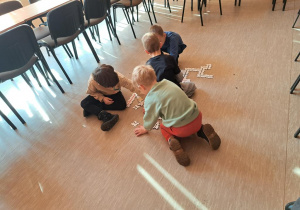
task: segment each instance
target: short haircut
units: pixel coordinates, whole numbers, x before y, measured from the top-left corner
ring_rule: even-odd
[[[165,35],[164,34],[164,32],[161,26],[156,24],[154,26],[153,24],[150,28],[150,32],[152,32],[161,36]]]
[[[138,85],[143,85],[148,87],[149,86],[155,81],[156,81],[156,75],[154,69],[149,65],[139,65],[134,68],[132,75],[132,81],[134,85],[134,86],[138,87]]]
[[[149,52],[149,53],[153,53],[160,50],[160,42],[158,38],[155,34],[156,33],[149,32],[145,34],[144,35],[142,38],[142,42],[145,50]]]
[[[114,70],[114,68],[110,65],[102,64],[102,65],[97,67],[93,72],[92,75],[93,75],[93,79],[102,86],[107,88],[109,87],[113,87],[119,83],[119,78],[117,74]]]

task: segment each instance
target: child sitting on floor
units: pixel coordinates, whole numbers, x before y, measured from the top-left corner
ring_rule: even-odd
[[[161,44],[158,39],[155,33],[150,32],[145,34],[142,38],[142,42],[146,53],[150,55],[151,57],[147,62],[147,64],[151,65],[155,71],[157,78],[158,82],[164,79],[166,79],[174,83],[184,90],[184,92],[190,97],[195,93],[196,87],[194,83],[190,82],[186,82],[182,83],[183,76],[182,75],[181,71],[178,66],[173,57],[169,55],[161,54],[160,48]]]
[[[92,114],[97,116],[99,120],[104,121],[100,128],[104,131],[109,131],[117,122],[119,118],[119,115],[114,115],[104,110],[124,110],[126,107],[126,102],[124,97],[121,91],[121,87],[125,87],[132,92],[136,92],[136,90],[133,86],[132,82],[128,79],[124,77],[121,73],[115,72],[113,66],[103,64],[96,68],[91,75],[88,82],[88,88],[86,93],[89,94],[86,98],[81,101],[81,106],[83,109],[83,116],[86,117]]]
[[[172,56],[173,56],[177,64],[178,64],[178,60],[179,56],[187,46],[183,43],[182,39],[179,34],[174,32],[168,31],[164,32],[161,26],[157,25],[154,25],[150,27],[150,32],[152,32],[156,34],[159,40],[162,44],[161,49],[162,52],[166,52]]]
[[[136,66],[133,71],[132,78],[133,84],[138,87],[141,93],[146,95],[144,103],[144,107],[145,111],[144,116],[144,126],[140,126],[135,129],[136,136],[143,135],[153,128],[159,117],[163,118],[160,126],[162,134],[169,144],[170,148],[173,152],[179,164],[186,166],[190,165],[190,160],[188,156],[182,148],[180,142],[175,138],[180,137],[187,137],[197,132],[197,136],[205,139],[214,150],[218,149],[221,143],[221,141],[218,135],[210,124],[202,125],[202,115],[194,101],[188,98],[178,86],[171,82],[165,79],[160,82],[157,82],[155,73],[151,66],[146,65]]]

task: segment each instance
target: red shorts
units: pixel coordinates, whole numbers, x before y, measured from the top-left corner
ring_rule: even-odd
[[[199,114],[196,119],[195,119],[191,122],[188,124],[181,127],[165,127],[161,122],[160,126],[161,132],[165,139],[168,141],[171,136],[178,137],[187,137],[199,131],[202,125],[202,114],[200,111]]]

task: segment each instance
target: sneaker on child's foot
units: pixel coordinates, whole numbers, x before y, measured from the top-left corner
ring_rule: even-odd
[[[104,131],[109,131],[117,122],[119,118],[119,115],[118,114],[114,115],[107,112],[103,110],[98,114],[98,119],[103,121],[102,126],[101,124],[101,129]]]
[[[188,156],[184,151],[181,146],[180,142],[176,139],[173,137],[171,137],[168,141],[170,148],[173,152],[175,156],[177,161],[180,165],[187,166],[190,164],[190,160]]]
[[[213,150],[217,150],[219,147],[221,143],[221,140],[217,133],[215,132],[213,127],[209,124],[204,124],[206,125],[202,125],[201,129],[197,132],[197,135],[200,137],[205,139],[210,145]]]
[[[83,110],[83,116],[86,117],[90,115],[90,113],[85,110]]]

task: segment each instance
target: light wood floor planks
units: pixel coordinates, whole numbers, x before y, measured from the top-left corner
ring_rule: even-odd
[[[143,114],[141,109],[136,110],[129,108],[124,111],[113,111],[120,115],[120,120],[110,132],[101,132],[100,127],[101,123],[94,117],[83,118],[80,101],[86,96],[85,92],[89,75],[97,65],[82,35],[76,43],[80,60],[70,59],[62,49],[56,50],[58,56],[74,83],[70,86],[52,57],[45,56],[51,68],[60,78],[59,82],[67,93],[61,94],[56,85],[40,89],[36,83],[34,89],[30,89],[21,78],[1,84],[0,88],[26,121],[27,125],[22,125],[1,100],[0,108],[19,129],[14,132],[4,120],[0,118],[0,209],[183,209],[202,209],[221,210],[226,209],[266,210],[283,209],[285,204],[300,197],[300,140],[292,137],[300,125],[300,85],[296,89],[295,94],[289,95],[289,89],[299,74],[300,63],[293,60],[300,50],[300,30],[292,29],[300,4],[299,0],[287,2],[286,11],[281,11],[283,2],[277,1],[275,12],[271,12],[271,0],[243,0],[240,7],[234,7],[234,0],[222,0],[223,16],[219,14],[218,0],[209,0],[203,16],[205,27],[201,27],[199,15],[194,4],[194,11],[190,12],[190,1],[187,1],[184,22],[180,24],[183,1],[170,1],[172,14],[163,5],[163,1],[157,0],[154,5],[158,22],[164,29],[178,32],[188,46],[179,59],[180,68],[196,68],[211,62],[213,79],[197,78],[195,73],[188,76],[199,88],[193,97],[203,114],[203,122],[212,124],[222,139],[220,150],[212,151],[203,139],[192,136],[181,141],[191,160],[191,165],[185,168],[178,164],[159,131],[155,130],[142,137],[135,137],[131,123],[135,120],[141,123]],[[134,67],[147,61],[149,57],[143,50],[140,39],[150,26],[148,17],[140,5],[140,22],[133,25],[138,39],[134,39],[130,28],[119,11],[117,30],[122,46],[119,46],[116,40],[110,41],[104,23],[100,24],[102,44],[92,41],[102,63],[109,64],[129,78]],[[128,100],[131,93],[124,88],[123,93]],[[296,26],[300,28],[300,20]]]

